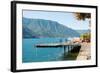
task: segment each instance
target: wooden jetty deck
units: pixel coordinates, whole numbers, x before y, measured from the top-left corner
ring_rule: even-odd
[[[91,50],[90,43],[78,43],[68,42],[65,42],[61,43],[55,43],[41,44],[36,44],[35,46],[38,48],[47,48],[47,47],[51,48],[55,48],[64,47],[61,49],[64,49],[64,54],[66,51],[66,47],[69,53],[73,48],[73,47],[77,46],[81,46],[79,53],[76,59],[77,60],[87,60],[91,58]]]
[[[38,44],[34,46],[39,47],[58,47],[69,46],[73,46],[80,45],[80,43],[75,43],[69,42],[71,43],[65,42],[63,43],[54,43],[42,44]]]
[[[60,43],[54,43],[42,44],[36,44],[35,46],[38,48],[48,48],[46,47],[52,48],[63,47],[64,51],[65,54],[66,50],[67,47],[68,52],[72,50],[74,46],[81,46],[81,44],[79,43],[67,42],[64,42]]]

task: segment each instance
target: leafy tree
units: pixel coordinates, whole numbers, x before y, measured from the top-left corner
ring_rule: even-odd
[[[83,41],[87,41],[90,42],[91,36],[91,34],[89,33],[84,33],[86,34],[82,34],[80,37]]]
[[[76,12],[78,13],[74,13],[77,20],[83,20],[90,19],[91,18],[91,14],[89,13],[80,13]],[[91,25],[91,20],[89,20],[89,28]]]
[[[76,16],[77,20],[85,20],[86,18],[90,19],[91,18],[91,14],[89,13],[75,13],[75,18]]]
[[[76,12],[78,13],[74,13],[77,20],[81,20],[86,21],[84,20],[89,19],[89,27],[91,27],[91,22],[90,17],[91,19],[91,14],[89,13],[80,13]],[[90,32],[88,33],[86,33],[80,36],[80,38],[84,39],[82,40],[86,40],[90,41],[91,36]]]

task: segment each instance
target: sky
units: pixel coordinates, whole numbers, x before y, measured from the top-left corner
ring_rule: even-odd
[[[38,19],[43,19],[55,21],[70,28],[77,30],[85,30],[89,29],[89,20],[84,20],[86,21],[80,20],[80,21],[76,19],[74,13],[70,12],[61,12],[47,11],[37,11],[27,10],[23,10],[23,17],[27,18]]]

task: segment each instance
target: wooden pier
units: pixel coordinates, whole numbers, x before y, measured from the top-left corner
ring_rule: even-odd
[[[46,47],[52,48],[56,48],[63,47],[64,51],[64,54],[66,52],[66,48],[68,48],[68,52],[72,50],[73,48],[73,47],[77,46],[81,46],[81,44],[79,43],[68,42],[64,42],[62,43],[52,43],[44,44],[40,44],[34,45],[38,48],[48,48]]]

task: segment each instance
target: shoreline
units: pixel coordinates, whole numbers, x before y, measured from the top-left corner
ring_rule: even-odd
[[[87,60],[91,59],[91,44],[89,43],[83,42],[82,44],[81,42],[81,47],[78,55],[76,60]]]

